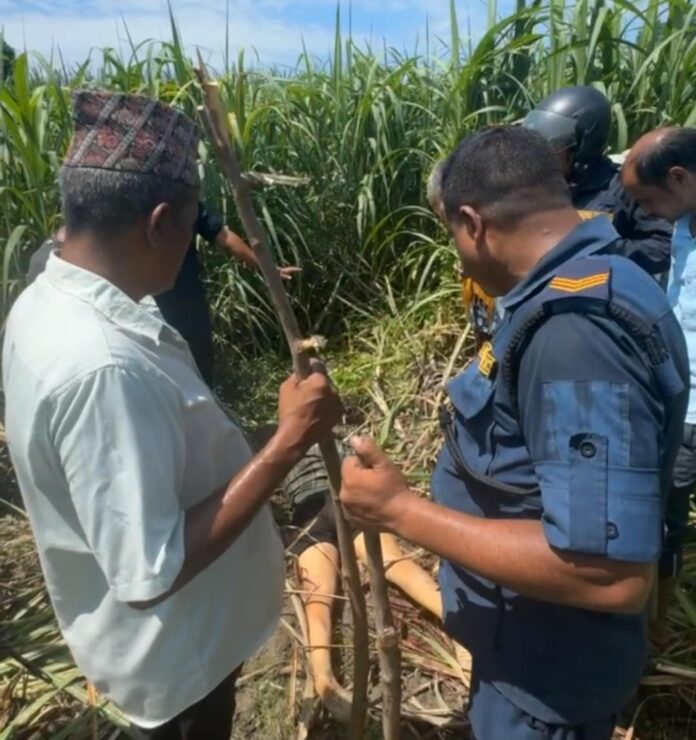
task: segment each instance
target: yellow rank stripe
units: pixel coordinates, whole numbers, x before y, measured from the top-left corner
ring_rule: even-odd
[[[491,343],[487,341],[482,346],[478,354],[479,362],[479,371],[486,377],[490,379],[497,366],[497,361],[494,355],[492,345]]]
[[[600,216],[604,216],[612,220],[614,213],[607,211],[583,210],[581,209],[576,211],[578,215],[583,221],[588,220]]]
[[[575,279],[571,278],[555,277],[549,284],[550,287],[561,292],[576,293],[590,288],[599,286],[608,282],[610,273],[606,272],[583,278],[579,278]]]

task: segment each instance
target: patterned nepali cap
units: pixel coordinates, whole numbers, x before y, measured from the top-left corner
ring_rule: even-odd
[[[106,169],[143,174],[153,174],[194,187],[199,186],[199,176],[196,161],[198,138],[195,124],[182,112],[149,97],[97,91],[77,91],[73,97],[75,131],[64,163],[65,167]]]

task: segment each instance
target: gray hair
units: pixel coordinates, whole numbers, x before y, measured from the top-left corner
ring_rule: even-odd
[[[103,169],[65,166],[60,170],[59,181],[65,225],[70,232],[90,231],[99,234],[104,234],[127,230],[136,224],[140,218],[150,213],[160,203],[169,203],[180,208],[196,195],[196,190],[177,181],[155,175]]]
[[[434,166],[429,176],[426,187],[426,199],[431,209],[435,211],[442,207],[442,195],[443,175],[446,163],[446,160],[440,160]]]

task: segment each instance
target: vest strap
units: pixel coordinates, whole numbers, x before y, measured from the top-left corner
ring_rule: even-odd
[[[509,496],[522,496],[541,495],[540,487],[526,488],[509,485],[475,472],[466,462],[458,446],[454,422],[450,410],[443,404],[439,409],[439,423],[456,472],[460,479],[467,481],[473,481],[484,486],[489,490]]]

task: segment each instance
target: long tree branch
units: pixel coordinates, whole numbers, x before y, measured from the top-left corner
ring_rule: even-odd
[[[229,180],[240,217],[269,289],[270,295],[291,351],[295,373],[305,378],[311,371],[312,342],[302,338],[296,318],[270,250],[267,235],[254,210],[248,180],[243,177],[230,137],[227,119],[217,83],[209,78],[199,53],[199,67],[197,71],[204,95],[204,105],[201,109],[202,117],[221,165]],[[329,480],[337,527],[343,574],[353,613],[354,631],[353,641],[354,647],[353,701],[350,725],[350,738],[363,737],[367,704],[367,677],[369,665],[367,616],[352,535],[346,520],[339,497],[341,485],[341,461],[335,442],[328,438],[320,445]],[[392,622],[380,542],[378,534],[365,532],[365,542],[377,624],[377,637],[383,692],[383,727],[386,740],[395,740],[399,734],[400,712],[400,658],[397,635]]]

